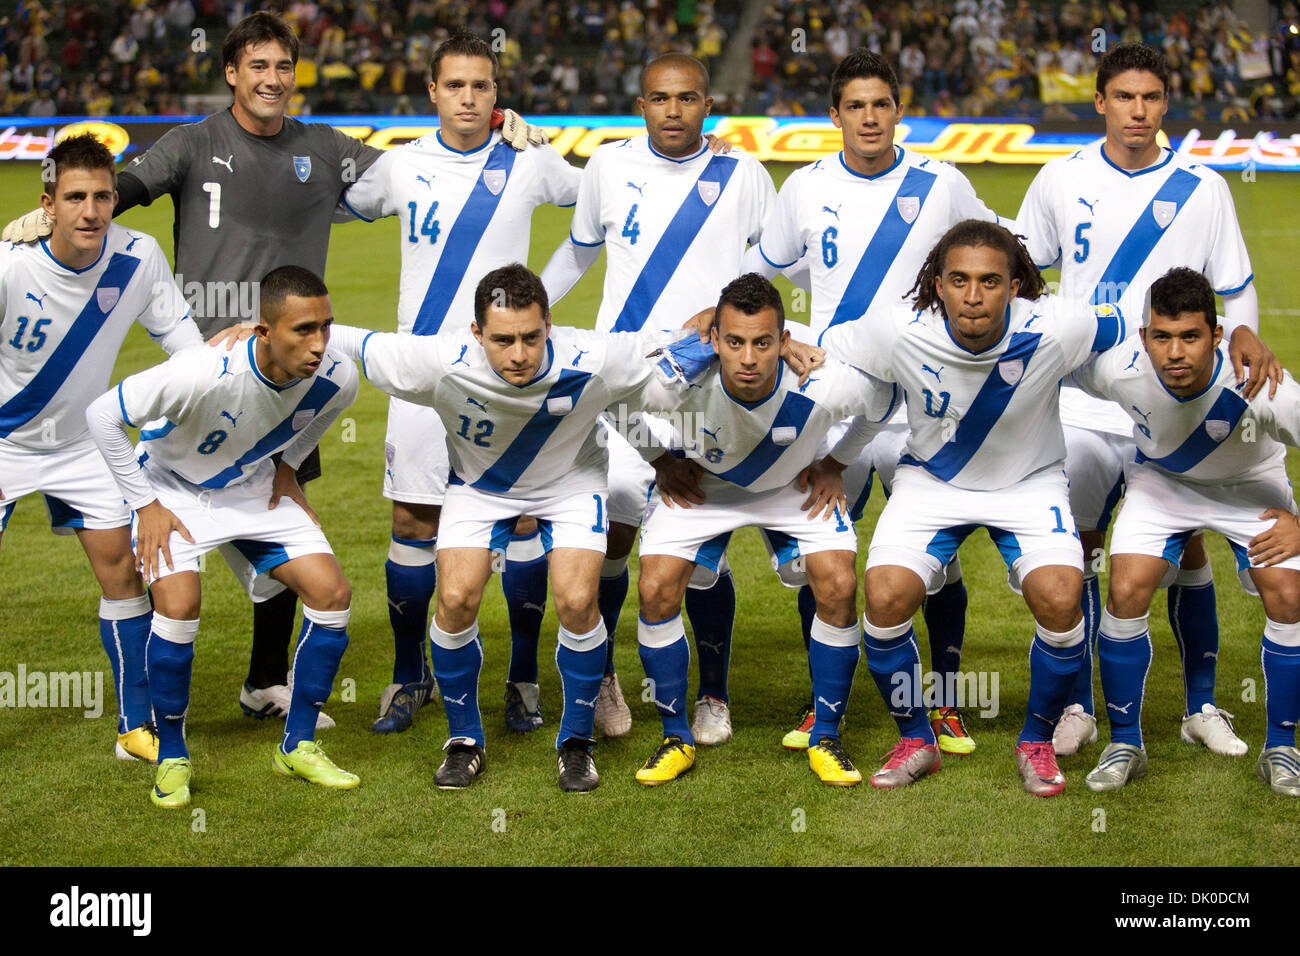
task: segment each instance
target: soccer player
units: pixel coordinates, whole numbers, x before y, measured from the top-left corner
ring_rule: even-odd
[[[900,306],[873,322],[835,326],[822,337],[825,349],[877,377],[898,382],[905,394],[910,434],[895,476],[893,492],[876,526],[866,563],[864,628],[867,665],[900,731],[900,741],[870,781],[877,788],[903,787],[940,768],[941,758],[914,676],[921,668],[911,620],[927,594],[942,585],[946,562],[975,527],[985,526],[1008,566],[1011,584],[1022,593],[1038,627],[1031,648],[1028,711],[1014,756],[1027,793],[1055,796],[1066,787],[1051,746],[1052,731],[1083,661],[1082,552],[1070,515],[1057,396],[1061,379],[1095,352],[1111,348],[1123,338],[1123,317],[1115,305],[1090,307],[1042,294],[1044,281],[1016,237],[1000,225],[970,219],[951,228],[931,252],[914,285],[914,307]],[[929,370],[943,368],[941,383]]]
[[[1140,316],[1150,282],[1174,266],[1189,266],[1205,274],[1223,297],[1228,323],[1258,329],[1258,306],[1252,271],[1227,184],[1219,174],[1156,142],[1168,103],[1168,65],[1162,53],[1148,46],[1126,42],[1103,55],[1096,78],[1095,107],[1105,119],[1105,140],[1046,164],[1030,185],[1015,222],[1039,268],[1060,265],[1062,295],[1096,303],[1116,303],[1127,315]],[[1123,462],[1131,456],[1131,424],[1124,409],[1068,388],[1062,397],[1071,505],[1086,554],[1083,611],[1089,636],[1086,664],[1053,740],[1058,754],[1070,754],[1096,739],[1091,656],[1101,604],[1097,574],[1110,515],[1123,490]],[[1169,620],[1182,656],[1186,704],[1181,737],[1223,754],[1241,755],[1248,751],[1214,701],[1218,630],[1212,574],[1202,535],[1195,535],[1183,553],[1182,566],[1168,593]],[[1250,364],[1253,395],[1271,354],[1239,356],[1234,345],[1233,364],[1240,374],[1242,363]]]
[[[115,194],[114,156],[90,134],[65,138],[50,151],[41,203],[53,226],[48,240],[0,247],[0,539],[19,498],[31,493],[43,492],[54,533],[76,533],[101,589],[98,631],[111,665],[118,708],[116,755],[122,759],[157,760],[158,746],[150,705],[144,654],[152,610],[131,551],[130,513],[85,428],[85,408],[107,388],[112,366],[131,323],[138,321],[168,353],[203,343],[159,247],[153,238],[110,223]]]
[[[644,69],[638,105],[646,120],[647,136],[604,144],[595,151],[584,170],[570,233],[541,274],[553,301],[559,301],[606,248],[607,263],[596,329],[606,331],[679,328],[685,319],[713,307],[724,284],[741,273],[740,263],[747,244],[756,241],[776,193],[769,174],[754,157],[738,152],[715,156],[700,135],[712,103],[707,69],[694,57],[673,53],[656,58]],[[699,743],[721,744],[732,736],[726,684],[726,663],[736,603],[734,581],[724,560],[717,572],[702,573],[688,590],[685,604],[700,655],[700,699],[695,711],[695,737]],[[627,561],[655,481],[671,485],[673,472],[685,465],[666,453],[651,468],[615,429],[610,435],[610,550],[601,571],[600,604],[608,633],[613,636],[628,587]],[[597,711],[597,726],[610,737],[628,732],[632,719],[614,672],[611,643]],[[651,425],[665,445],[671,442],[670,429]]]
[[[903,114],[895,71],[883,56],[861,48],[836,65],[830,84],[830,118],[842,133],[842,151],[796,170],[782,185],[775,206],[764,223],[760,242],[747,252],[741,268],[771,277],[802,259],[808,263],[812,297],[810,322],[812,334],[819,343],[828,330],[902,303],[928,253],[951,226],[965,219],[997,220],[959,169],[894,144],[895,130]],[[923,603],[930,639],[932,670],[939,674],[955,673],[960,667],[967,599],[959,560],[954,556],[945,585]],[[846,472],[847,493],[856,519],[868,499],[873,472],[879,474],[887,496],[907,432],[902,411],[868,446],[863,464]],[[930,714],[944,752],[968,755],[975,746],[952,699]],[[791,750],[806,747],[814,715],[811,703],[782,743]],[[806,644],[813,620],[812,593],[805,583],[798,594]]]
[[[641,657],[663,725],[664,741],[636,775],[637,782],[651,786],[669,782],[694,767],[696,744],[684,715],[690,655],[680,611],[688,583],[697,564],[715,568],[734,530],[753,525],[781,538],[783,557],[804,559],[817,606],[809,652],[816,713],[808,755],[811,769],[827,785],[854,786],[862,780],[841,746],[838,728],[857,664],[861,634],[856,617],[856,533],[846,517],[841,472],[863,448],[873,425],[886,421],[899,403],[897,387],[876,381],[837,361],[825,364],[803,383],[783,366],[779,355],[789,339],[780,292],[760,274],[746,274],[732,281],[721,292],[710,342],[720,361],[683,395],[675,410],[697,424],[686,451],[706,471],[700,484],[705,500],[688,508],[658,507],[647,521],[641,544],[638,637]],[[863,418],[826,455],[825,434],[835,423],[857,415]],[[807,495],[801,486],[812,482],[814,494]]]
[[[150,799],[158,807],[175,809],[189,804],[192,771],[184,733],[200,607],[199,557],[214,547],[227,543],[242,553],[255,573],[267,573],[303,598],[304,620],[294,657],[291,700],[283,740],[273,748],[273,769],[332,789],[357,787],[359,777],[338,768],[314,741],[318,713],[329,693],[346,643],[351,590],[296,479],[295,470],[357,393],[356,367],[327,350],[333,318],[326,286],[309,270],[285,265],[261,279],[257,335],[235,351],[187,350],[161,365],[129,377],[90,405],[86,417],[93,437],[134,514],[135,550],[151,591],[155,610],[146,652],[151,696],[158,727],[159,763]],[[125,428],[141,426],[141,444],[133,449]]]
[[[441,514],[438,540],[439,584],[434,618],[430,630],[432,664],[450,726],[446,757],[434,776],[441,789],[464,789],[485,769],[485,737],[477,700],[483,654],[476,621],[483,590],[519,516],[534,516],[549,556],[549,570],[560,624],[556,656],[565,698],[557,741],[560,789],[589,792],[600,783],[592,756],[595,704],[605,670],[606,629],[596,599],[609,519],[606,485],[606,454],[598,439],[597,416],[613,402],[664,409],[672,392],[647,356],[649,337],[551,327],[547,291],[537,276],[518,263],[487,272],[475,288],[472,323],[467,328],[453,316],[438,335],[382,334],[347,328],[335,330],[339,349],[360,361],[367,379],[386,392],[434,408],[446,427],[452,471]],[[698,349],[694,335],[684,345]]]
[[[1145,775],[1148,763],[1140,723],[1152,650],[1147,618],[1151,599],[1193,534],[1205,527],[1225,535],[1232,547],[1243,582],[1252,582],[1263,602],[1266,615],[1261,654],[1266,689],[1267,734],[1256,772],[1276,793],[1300,797],[1300,751],[1296,750],[1295,726],[1300,714],[1300,557],[1273,555],[1265,566],[1253,562],[1248,553],[1268,529],[1267,518],[1294,524],[1296,507],[1286,472],[1284,444],[1300,445],[1300,387],[1288,373],[1272,398],[1262,390],[1250,401],[1243,397],[1217,321],[1212,283],[1195,269],[1175,268],[1152,283],[1139,347],[1111,350],[1075,372],[1073,379],[1089,393],[1120,403],[1135,424],[1136,462],[1129,469],[1125,499],[1112,535],[1107,603],[1099,624],[1098,659],[1112,738],[1085,782],[1094,791],[1114,790]]]
[[[527,260],[531,214],[542,203],[573,206],[581,173],[548,144],[518,152],[489,126],[496,97],[497,59],[489,44],[471,33],[457,32],[433,53],[429,97],[439,114],[440,130],[384,154],[344,196],[346,206],[361,219],[399,216],[402,259],[397,331],[422,335],[435,335],[455,316],[463,322],[472,314],[473,294],[479,278],[494,268]],[[385,445],[384,495],[393,501],[392,540],[386,565],[387,596],[395,649],[392,683],[383,691],[375,732],[405,731],[435,688],[424,650],[428,611],[437,580],[435,557],[439,515],[448,480],[446,432],[434,409],[391,396]],[[546,600],[545,561],[538,531],[512,536],[503,575],[512,630],[512,654],[506,689],[506,722],[512,730],[527,732],[542,724],[537,678],[537,646]]]

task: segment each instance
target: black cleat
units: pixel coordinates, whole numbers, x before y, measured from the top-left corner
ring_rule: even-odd
[[[470,786],[477,776],[485,772],[486,766],[485,751],[468,737],[457,737],[448,740],[443,749],[447,751],[447,755],[439,768],[435,771],[435,782],[439,789],[448,790],[464,789]]]
[[[558,752],[559,784],[561,790],[568,792],[587,792],[595,789],[599,784],[599,778],[591,753],[592,742],[579,738],[570,738],[564,742]]]

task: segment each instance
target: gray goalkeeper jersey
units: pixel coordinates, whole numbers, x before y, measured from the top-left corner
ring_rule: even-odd
[[[240,319],[251,318],[247,308],[256,301],[251,292],[230,283],[254,282],[281,265],[299,265],[324,278],[331,221],[341,194],[383,153],[322,123],[307,124],[286,115],[281,132],[267,138],[244,131],[228,109],[197,123],[175,127],[124,170],[147,187],[150,202],[168,193],[174,201],[175,271],[205,337]]]

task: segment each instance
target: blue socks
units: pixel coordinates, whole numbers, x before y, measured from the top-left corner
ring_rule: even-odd
[[[560,673],[564,700],[562,719],[556,741],[557,750],[566,740],[577,738],[587,741],[594,741],[594,717],[595,703],[605,671],[606,647],[605,625],[602,619],[589,633],[575,634],[560,625],[556,653],[556,663]]]
[[[944,585],[938,592],[925,598],[922,607],[922,613],[928,630],[932,671],[942,677],[954,675],[960,671],[966,612],[968,604],[968,597],[962,578],[958,578]],[[956,683],[945,680],[940,685],[944,690],[943,706],[956,706],[956,701],[947,699],[948,687],[955,688]]]
[[[1030,686],[1026,718],[1018,743],[1051,741],[1054,726],[1068,702],[1069,695],[1085,657],[1083,645],[1086,639],[1082,620],[1068,632],[1051,632],[1038,625],[1030,652]]]
[[[1192,570],[1179,570],[1175,582],[1168,590],[1168,616],[1182,659],[1186,701],[1185,716],[1198,713],[1206,702],[1213,705],[1219,643],[1216,596],[1211,568],[1208,562],[1204,567]]]
[[[152,607],[147,593],[137,597],[124,599],[100,598],[99,626],[101,641],[111,665],[118,708],[117,733],[122,734],[152,719],[152,709],[146,667],[145,650],[150,631]]]
[[[1267,619],[1262,641],[1261,658],[1266,684],[1267,734],[1264,748],[1279,746],[1296,746],[1296,723],[1300,716],[1300,624],[1280,624]]]
[[[512,535],[507,550],[501,584],[506,599],[511,633],[511,651],[507,680],[512,682],[538,683],[538,651],[541,629],[546,606],[548,582],[547,560],[539,529],[528,535]]]
[[[598,588],[598,608],[606,629],[607,639],[605,673],[610,674],[615,672],[613,656],[614,640],[618,622],[629,588],[629,574],[627,568],[627,556],[620,559],[605,559]]]
[[[700,680],[697,698],[708,696],[724,701],[728,700],[728,677],[732,635],[736,606],[736,593],[732,574],[729,569],[722,572],[713,586],[704,590],[687,587],[684,603],[686,613],[691,623],[699,659]]]
[[[184,723],[190,700],[190,685],[195,641],[199,620],[174,620],[155,613],[152,618],[151,629],[146,648],[147,671],[153,711],[155,715],[159,742],[159,760],[189,756],[184,737]]]
[[[328,699],[343,654],[349,642],[347,631],[350,609],[324,611],[311,608],[304,603],[302,628],[291,668],[292,692],[281,749],[282,753],[291,753],[301,741],[314,739],[316,721],[324,702]]]
[[[481,747],[485,746],[485,739],[478,702],[478,686],[483,657],[477,622],[459,633],[447,633],[439,627],[435,616],[430,631],[430,653],[434,674],[441,693],[448,720],[450,738],[468,738]]]
[[[653,692],[653,700],[661,717],[665,736],[678,735],[685,744],[694,745],[694,740],[686,715],[690,653],[680,613],[664,621],[651,623],[638,616],[638,639],[641,661]]]
[[[809,657],[814,699],[814,723],[809,736],[810,746],[816,746],[824,736],[838,738],[840,721],[847,705],[858,660],[861,631],[857,623],[846,627],[833,627],[817,617],[812,624]]]
[[[435,539],[407,540],[394,537],[390,546],[389,557],[385,565],[389,617],[394,636],[394,656],[393,683],[403,684],[421,681],[428,673],[424,650],[424,639],[428,624],[429,605],[436,587]]]
[[[864,615],[863,622],[865,654],[869,670],[890,714],[898,725],[900,737],[921,738],[928,744],[935,744],[936,740],[924,704],[919,651],[914,631],[910,621],[891,628],[877,628]]]
[[[1097,654],[1107,715],[1111,730],[1111,743],[1125,743],[1140,747],[1143,743],[1140,722],[1146,679],[1152,658],[1152,649],[1147,615],[1131,619],[1119,619],[1104,611],[1100,622]]]

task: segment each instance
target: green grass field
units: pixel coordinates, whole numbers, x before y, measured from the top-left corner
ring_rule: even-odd
[[[618,633],[617,664],[635,720],[632,732],[595,750],[603,785],[591,795],[563,795],[555,785],[554,730],[558,723],[553,612],[544,623],[541,680],[547,726],[523,738],[505,732],[500,702],[510,642],[498,584],[492,582],[480,622],[486,654],[481,696],[489,742],[489,772],[467,792],[442,793],[431,785],[447,726],[439,708],[425,710],[411,732],[384,738],[370,732],[380,691],[389,682],[392,650],[383,585],[390,510],[380,493],[385,397],[365,384],[353,409],[355,442],[338,425],[322,445],[327,476],[308,491],[354,590],[350,646],[328,707],[339,727],[321,736],[333,757],[364,780],[355,792],[327,792],[272,774],[269,758],[281,725],[247,719],[236,706],[249,646],[250,607],[218,558],[208,565],[188,727],[195,768],[194,813],[158,811],[146,799],[153,768],[114,760],[111,686],[104,717],[88,721],[75,709],[0,709],[0,863],[56,865],[616,864],[625,865],[806,864],[1289,865],[1297,855],[1296,804],[1271,793],[1255,779],[1254,760],[1263,739],[1264,702],[1258,650],[1264,611],[1238,587],[1227,545],[1212,540],[1222,634],[1218,697],[1253,750],[1247,758],[1218,757],[1177,741],[1183,696],[1177,653],[1160,596],[1150,615],[1156,651],[1144,720],[1152,770],[1147,779],[1113,795],[1091,794],[1082,783],[1101,746],[1061,761],[1070,787],[1056,800],[1035,800],[1023,792],[1011,758],[1026,699],[1032,618],[1006,585],[1003,564],[985,535],[974,536],[961,551],[970,598],[964,668],[1000,674],[1000,714],[969,722],[979,750],[969,758],[949,758],[938,776],[899,792],[824,788],[809,772],[806,758],[778,746],[808,689],[794,596],[775,581],[755,531],[738,533],[731,554],[740,595],[731,680],[735,740],[720,748],[701,748],[694,773],[669,786],[647,791],[632,776],[659,741],[654,706],[641,700],[635,633],[635,579]],[[102,670],[111,684],[95,625],[97,589],[75,539],[50,536],[42,503],[32,498],[19,505],[0,548],[0,672]],[[1260,289],[1263,335],[1288,366],[1300,369],[1300,280],[1294,262],[1300,247],[1300,179],[1264,173],[1253,183],[1228,174]],[[327,279],[338,321],[385,330],[395,328],[400,233],[393,223],[350,223],[334,230]],[[865,774],[896,741],[896,730],[861,663],[844,735],[845,746]],[[1035,168],[967,167],[980,196],[1003,215],[1014,215]],[[0,167],[0,196],[7,218],[31,207],[39,185],[34,163]],[[597,307],[603,264],[554,310],[557,322],[591,327]],[[534,219],[531,266],[538,271],[567,229],[569,211],[546,207]],[[171,246],[171,206],[166,200],[121,220]],[[137,328],[120,357],[113,380],[157,362],[162,355]],[[863,556],[883,500],[877,492],[859,532]],[[772,167],[778,186],[791,168]]]

